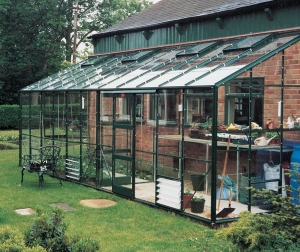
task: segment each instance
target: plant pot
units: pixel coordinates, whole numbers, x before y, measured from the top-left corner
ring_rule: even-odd
[[[204,210],[205,200],[201,200],[199,201],[191,201],[191,212],[196,213],[203,213]]]
[[[203,191],[204,189],[204,185],[205,175],[201,174],[193,174],[195,175],[191,175],[191,180],[194,192],[195,191]]]
[[[192,135],[198,135],[199,134],[199,130],[197,129],[192,130],[191,128],[190,133]]]
[[[193,196],[192,194],[184,194],[183,203],[183,207],[184,209],[189,208],[191,208],[191,200]]]

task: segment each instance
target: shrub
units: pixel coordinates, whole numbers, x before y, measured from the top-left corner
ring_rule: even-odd
[[[46,251],[46,250],[39,246],[35,246],[31,248],[27,248],[25,245],[23,233],[22,235],[17,229],[13,229],[10,227],[5,226],[0,228],[0,251],[15,252],[41,252]]]
[[[90,252],[99,251],[100,249],[100,245],[95,241],[90,238],[89,238],[74,237],[70,239],[72,240],[70,243],[70,251],[75,252],[82,252],[82,251],[86,252]]]
[[[216,237],[224,237],[236,246],[236,250],[247,251],[300,251],[300,213],[299,215],[300,206],[292,203],[293,197],[282,197],[282,195],[266,189],[258,190],[259,189],[250,188],[254,193],[253,195],[258,198],[262,198],[266,199],[266,204],[273,204],[273,211],[268,213],[255,214],[248,212],[241,213],[239,220],[228,227],[221,230],[216,233]],[[283,188],[288,194],[294,189],[289,186],[286,186]]]
[[[47,250],[52,251],[69,251],[68,249],[67,238],[65,234],[66,226],[63,222],[62,210],[58,208],[53,209],[53,214],[51,218],[49,218],[39,210],[37,210],[37,216],[34,223],[28,232],[25,233],[25,244],[30,247],[34,246],[39,245]]]
[[[48,251],[73,252],[85,251],[86,252],[92,252],[99,251],[100,246],[99,243],[89,238],[82,238],[79,236],[68,238],[65,232],[67,227],[63,222],[63,217],[61,208],[54,208],[53,213],[51,218],[49,218],[44,214],[42,214],[41,210],[37,210],[37,217],[34,223],[28,232],[25,233],[25,244],[29,247],[40,246],[44,248]]]

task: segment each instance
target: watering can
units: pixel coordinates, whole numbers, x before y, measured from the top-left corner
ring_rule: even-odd
[[[254,144],[258,146],[267,146],[272,139],[276,137],[277,136],[274,136],[270,138],[268,139],[267,139],[264,137],[260,137],[254,140]]]

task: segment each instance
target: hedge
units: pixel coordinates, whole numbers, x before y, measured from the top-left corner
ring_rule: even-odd
[[[67,112],[68,112],[68,117],[70,121],[74,120],[79,117],[81,108],[80,104],[76,103],[68,106],[68,111],[66,111],[65,105],[59,105],[55,104],[53,107],[51,104],[43,107],[44,120],[44,124],[47,124],[51,117],[57,118],[58,114],[61,116]],[[0,123],[0,129],[19,129],[19,105],[0,105],[0,114],[1,118]],[[41,107],[40,105],[33,105],[29,106],[25,104],[22,108],[23,119],[22,120],[23,128],[27,128],[30,122],[32,129],[39,128]],[[32,119],[28,122],[29,114],[31,114]],[[29,109],[31,110],[29,113]]]
[[[18,119],[19,111],[19,105],[1,105],[0,108],[0,114],[1,118],[0,123],[0,128],[3,129],[18,129],[19,127],[19,117]]]

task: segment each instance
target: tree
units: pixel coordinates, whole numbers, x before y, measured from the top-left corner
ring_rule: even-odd
[[[78,1],[78,22],[77,26],[78,34],[78,40],[76,44],[76,48],[83,42],[87,42],[86,38],[94,31],[100,32],[98,31],[104,30],[113,25],[127,18],[133,14],[139,12],[149,6],[151,2],[144,0],[101,0],[103,1],[95,0],[85,0],[81,1]],[[61,37],[66,40],[66,57],[67,61],[71,61],[71,49],[73,46],[73,34],[74,26],[73,19],[68,19],[67,25],[65,27]],[[73,18],[71,14],[67,16]]]
[[[18,91],[22,88],[40,79],[58,71],[62,68],[62,64],[64,60],[71,61],[72,57],[72,53],[74,28],[74,8],[76,0],[45,0],[41,1],[37,0],[0,0],[0,104],[14,104],[18,103]],[[78,0],[78,39],[76,47],[81,43],[87,41],[87,36],[94,31],[100,31],[110,26],[147,7],[150,3],[146,0]]]

